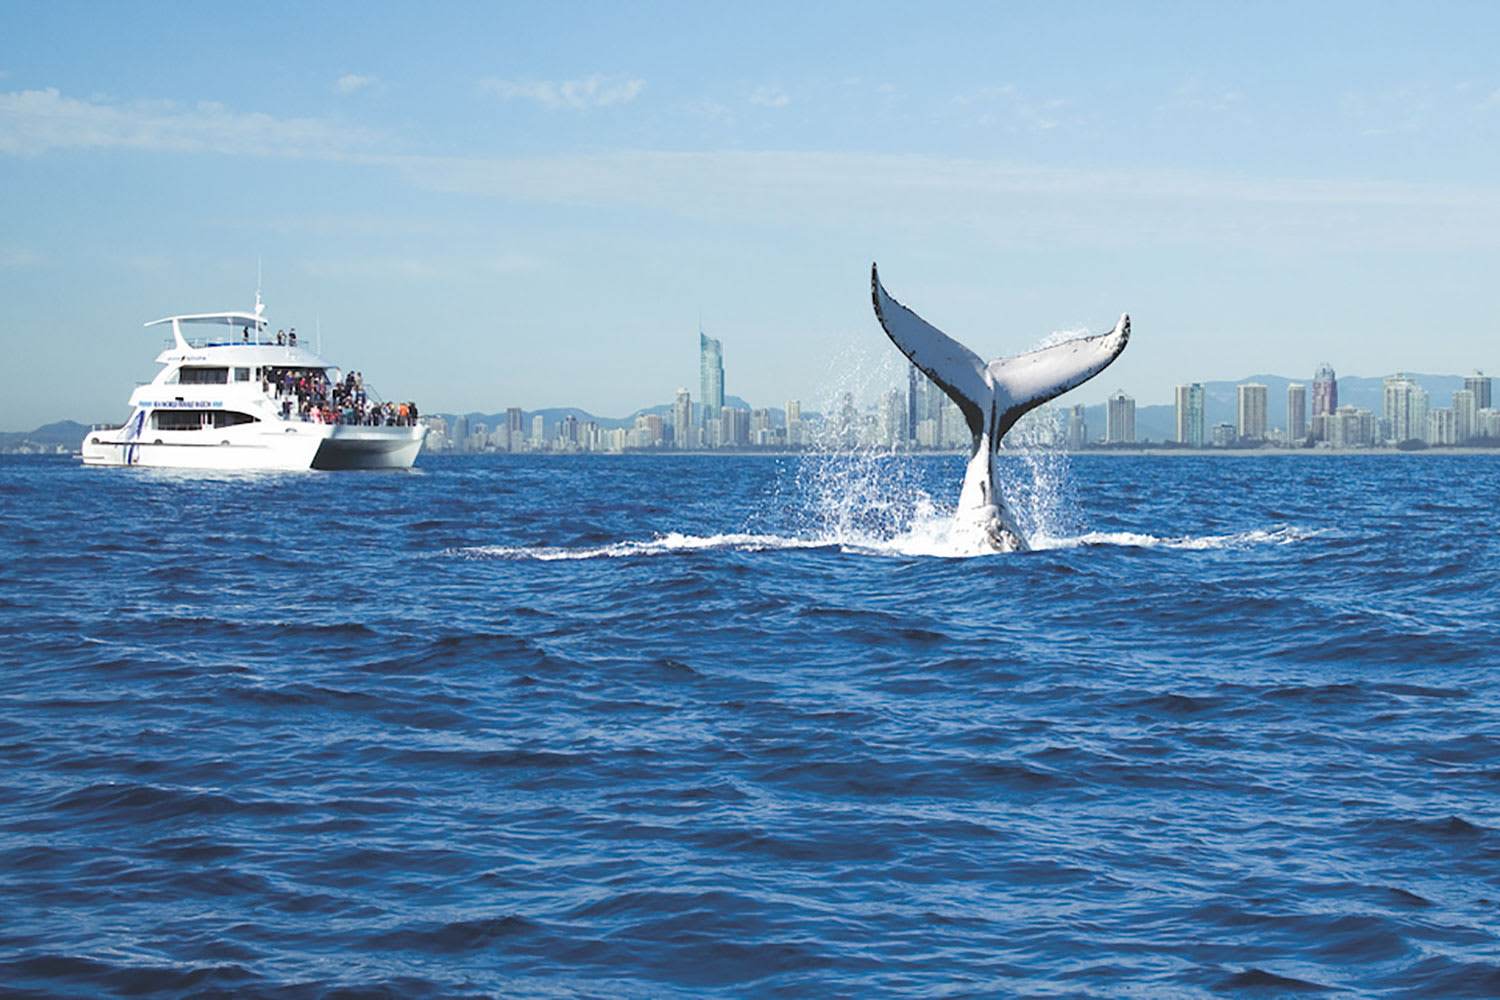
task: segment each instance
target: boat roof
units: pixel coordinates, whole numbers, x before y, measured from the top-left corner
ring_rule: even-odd
[[[253,326],[260,328],[267,326],[269,322],[262,316],[245,312],[225,312],[221,313],[200,314],[173,316],[146,323],[146,327],[176,322],[183,323],[225,324],[231,326]]]

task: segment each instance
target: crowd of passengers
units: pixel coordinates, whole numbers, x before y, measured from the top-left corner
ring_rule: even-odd
[[[349,372],[343,380],[330,383],[324,372],[299,369],[279,369],[268,367],[260,369],[263,390],[281,401],[282,418],[290,419],[295,415],[306,421],[369,426],[396,425],[410,426],[417,424],[418,410],[415,402],[383,403],[368,400],[360,372]]]

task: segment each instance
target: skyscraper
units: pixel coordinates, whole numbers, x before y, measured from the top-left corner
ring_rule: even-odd
[[[1476,371],[1474,375],[1465,377],[1464,382],[1464,389],[1474,393],[1476,410],[1481,409],[1489,409],[1493,406],[1491,393],[1492,381],[1490,377],[1484,376],[1482,372]]]
[[[1299,382],[1291,382],[1287,388],[1287,444],[1294,445],[1302,443],[1308,435],[1307,411],[1307,398],[1306,385]]]
[[[1415,380],[1404,374],[1399,374],[1385,378],[1383,383],[1384,413],[1387,440],[1397,444],[1410,440],[1427,440],[1427,424],[1428,394]]]
[[[1256,382],[1237,386],[1238,417],[1237,430],[1239,438],[1243,441],[1264,441],[1268,434],[1268,388],[1264,385]]]
[[[509,451],[518,452],[522,450],[524,435],[524,415],[522,409],[518,407],[510,407],[507,411],[507,447]]]
[[[1313,385],[1312,416],[1331,415],[1337,411],[1338,407],[1337,380],[1333,368],[1326,363],[1319,366],[1315,374]]]
[[[1455,391],[1452,395],[1455,430],[1455,443],[1464,444],[1476,436],[1478,410],[1475,393],[1469,389]]]
[[[879,410],[879,445],[886,447],[894,447],[904,444],[908,439],[906,420],[908,407],[904,403],[900,389],[892,389],[881,398]]]
[[[1107,400],[1107,417],[1106,442],[1112,444],[1135,442],[1135,400],[1120,389]]]
[[[804,444],[803,424],[800,409],[800,400],[787,400],[785,406],[787,429],[787,445],[792,446],[799,446]]]
[[[676,391],[674,406],[674,443],[677,449],[690,449],[697,446],[697,429],[692,422],[692,407],[690,394],[687,389],[681,388]]]
[[[701,422],[706,429],[710,420],[719,420],[724,404],[724,373],[721,341],[704,335],[700,330],[700,382]]]
[[[1088,441],[1086,410],[1083,404],[1075,404],[1071,407],[1069,419],[1067,445],[1069,450],[1076,451],[1082,449]]]
[[[720,447],[745,447],[749,442],[750,418],[751,410],[726,406],[721,409]]]
[[[1189,385],[1177,385],[1176,390],[1176,442],[1193,447],[1203,447],[1205,439],[1206,415],[1206,392],[1203,385],[1197,382]]]

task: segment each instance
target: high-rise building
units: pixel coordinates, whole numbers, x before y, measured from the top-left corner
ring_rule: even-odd
[[[506,425],[507,435],[507,450],[514,452],[521,450],[524,436],[524,415],[522,409],[518,407],[509,407],[507,411],[507,421]]]
[[[1340,407],[1334,414],[1326,416],[1327,433],[1326,439],[1330,445],[1337,448],[1368,447],[1376,443],[1376,422],[1372,411],[1350,405]]]
[[[1316,371],[1313,383],[1312,416],[1331,415],[1338,409],[1338,399],[1336,375],[1333,368],[1326,363],[1319,366]]]
[[[1067,438],[1068,450],[1075,451],[1081,450],[1088,442],[1086,411],[1084,404],[1073,404],[1070,410]]]
[[[748,409],[726,406],[721,409],[720,447],[743,447],[749,444],[750,413]]]
[[[1203,447],[1205,440],[1206,416],[1206,390],[1200,382],[1187,385],[1177,385],[1176,390],[1176,442],[1193,447]]]
[[[710,420],[717,420],[724,405],[724,373],[721,341],[704,335],[700,330],[700,383],[701,421],[706,429]]]
[[[1457,390],[1452,394],[1455,423],[1455,443],[1463,444],[1477,436],[1477,416],[1478,410],[1476,396],[1472,389]]]
[[[1475,428],[1475,438],[1500,439],[1500,410],[1492,408],[1483,408],[1476,411]]]
[[[1430,445],[1454,445],[1458,443],[1455,410],[1447,408],[1429,410],[1423,439]]]
[[[905,410],[905,436],[907,440],[920,442],[919,437],[924,422],[930,421],[940,427],[943,405],[947,400],[946,394],[913,364],[908,371],[907,395]]]
[[[531,440],[533,447],[539,450],[545,448],[544,417],[540,414],[535,414],[532,419],[532,423]]]
[[[1484,376],[1482,372],[1477,371],[1471,376],[1466,376],[1464,380],[1464,389],[1474,393],[1476,410],[1489,409],[1493,407],[1491,391],[1492,387],[1492,381],[1490,377]]]
[[[468,417],[464,415],[459,415],[455,417],[452,439],[453,446],[460,451],[468,450],[469,445],[470,427]]]
[[[1268,435],[1268,388],[1264,385],[1256,382],[1237,386],[1238,419],[1237,424],[1237,433],[1241,441],[1248,442],[1264,441]]]
[[[690,449],[697,446],[697,430],[692,419],[692,406],[690,393],[687,389],[681,388],[676,391],[673,411],[674,443],[677,449]]]
[[[1293,382],[1287,386],[1287,443],[1294,446],[1303,443],[1308,435],[1307,408],[1307,392],[1305,383]]]
[[[906,422],[908,407],[898,387],[883,395],[880,400],[879,417],[878,444],[883,447],[894,447],[906,443],[909,438]]]
[[[800,410],[800,400],[788,400],[785,404],[785,408],[787,424],[787,445],[797,447],[807,443],[804,438],[804,428]]]
[[[1128,443],[1135,443],[1135,400],[1120,389],[1107,400],[1106,442],[1111,444]]]
[[[1383,384],[1385,435],[1386,440],[1398,444],[1410,440],[1427,440],[1427,424],[1428,394],[1415,380],[1403,373],[1385,378]]]

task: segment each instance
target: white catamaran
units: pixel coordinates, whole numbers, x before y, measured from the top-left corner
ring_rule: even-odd
[[[171,324],[172,342],[155,358],[163,370],[132,393],[130,415],[122,425],[94,427],[82,441],[82,461],[91,465],[132,465],[226,470],[383,469],[412,467],[427,430],[417,421],[416,405],[383,403],[357,373],[345,373],[297,342],[295,331],[271,337],[258,294],[255,311],[172,316],[145,325]],[[189,341],[182,331],[188,324],[216,328],[218,335]]]

